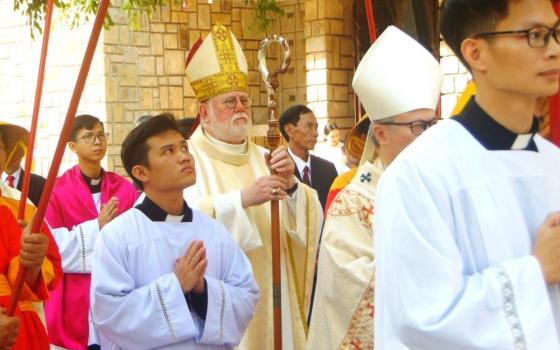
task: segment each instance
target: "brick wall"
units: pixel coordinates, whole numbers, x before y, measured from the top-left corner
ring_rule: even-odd
[[[465,67],[453,53],[446,43],[442,40],[440,43],[440,62],[444,76],[441,92],[441,107],[442,117],[446,118],[449,117],[459,97],[462,93],[468,82],[472,77]],[[439,0],[439,6],[441,7],[443,0]]]
[[[444,77],[441,92],[441,105],[442,117],[446,118],[449,117],[459,97],[462,93],[468,82],[472,78],[470,74],[461,62],[453,53],[446,44],[442,40],[440,47],[440,62]]]
[[[71,29],[54,16],[47,62],[36,144],[40,146],[34,149],[35,171],[42,174],[47,173],[72,94],[91,28],[90,24],[83,23],[79,28]],[[24,17],[13,11],[13,3],[9,1],[0,1],[0,104],[2,108],[0,120],[15,123],[30,129],[42,40],[42,36],[38,34],[35,41],[31,41],[29,28]],[[103,49],[101,45],[96,50],[85,89],[77,113],[89,113],[98,116],[105,122],[105,106],[106,96],[104,80]],[[76,157],[70,151],[66,151],[61,168],[61,172],[76,163]]]
[[[116,8],[111,9],[116,25],[105,33],[104,47],[107,76],[107,92],[113,96],[107,106],[108,117],[111,121],[116,140],[122,140],[131,127],[134,118],[144,114],[170,112],[179,117],[194,117],[197,113],[196,99],[184,72],[185,55],[198,39],[207,35],[214,24],[221,23],[231,28],[243,48],[249,68],[249,94],[254,98],[253,117],[254,126],[251,134],[263,145],[268,115],[266,92],[259,73],[257,56],[260,42],[267,34],[259,31],[254,22],[254,12],[244,0],[230,1],[214,1],[211,5],[206,1],[187,0],[181,4],[173,3],[157,8],[151,19],[144,17],[139,31],[134,32],[129,29],[126,16]],[[302,0],[282,1],[286,15],[273,21],[268,33],[278,33],[290,41],[292,52],[292,61],[289,71],[281,78],[281,87],[278,92],[279,112],[285,106],[295,103],[306,103],[305,97],[304,50]],[[124,172],[116,149],[109,154],[109,167]],[[274,47],[270,52],[270,69],[273,69],[279,51]],[[118,1],[112,4],[119,7]]]
[[[335,121],[344,133],[354,124],[354,96],[351,86],[354,68],[354,47],[353,0],[283,0],[278,2],[286,13],[284,17],[274,17],[268,33],[259,32],[254,24],[254,13],[245,0],[216,0],[210,5],[207,0],[187,0],[177,4],[171,2],[156,8],[152,18],[144,16],[137,31],[130,30],[126,15],[117,8],[122,0],[114,0],[110,9],[115,25],[102,33],[79,111],[96,115],[105,122],[107,130],[111,133],[107,158],[103,165],[124,174],[120,159],[120,144],[131,128],[135,117],[169,111],[179,117],[194,117],[197,107],[194,94],[184,74],[184,58],[196,40],[208,33],[212,25],[219,22],[232,28],[245,52],[249,67],[249,90],[254,100],[253,117],[255,125],[251,133],[259,143],[263,142],[268,114],[266,106],[266,93],[258,69],[257,55],[259,42],[269,34],[279,33],[289,41],[292,51],[292,61],[289,71],[282,76],[278,93],[279,112],[295,103],[307,104],[318,117],[321,131],[327,120]],[[54,146],[57,140],[92,25],[86,23],[72,30],[58,19],[55,11],[55,21],[51,39],[37,144],[41,146],[35,150],[37,172],[46,174]],[[32,109],[41,41],[31,42],[25,18],[13,12],[10,2],[0,2],[0,97],[5,119],[29,127]],[[446,76],[443,89],[442,104],[444,117],[451,110],[467,79],[466,72],[446,48],[442,45],[442,63]],[[278,48],[269,51],[271,68],[279,56]],[[66,155],[63,170],[75,162],[75,157]]]
[[[351,86],[354,68],[354,43],[353,39],[354,29],[352,20],[352,1],[336,0],[305,0],[305,9],[306,64],[307,72],[307,102],[319,120],[320,128],[320,135],[327,120],[334,121],[343,132],[350,129],[354,123],[354,112],[353,93]]]

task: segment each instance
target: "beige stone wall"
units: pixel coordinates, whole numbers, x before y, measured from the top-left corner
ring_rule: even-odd
[[[209,4],[205,1],[188,0],[182,4],[173,4],[157,8],[151,19],[144,18],[139,32],[130,32],[125,15],[115,8],[111,9],[116,25],[105,34],[105,44],[107,80],[107,93],[112,96],[107,109],[108,117],[112,122],[115,139],[122,139],[130,128],[130,124],[137,116],[148,113],[171,112],[180,117],[196,115],[196,101],[188,80],[184,75],[184,57],[197,39],[205,36],[214,24],[221,23],[231,28],[242,46],[249,65],[249,92],[254,100],[253,115],[254,127],[251,134],[262,144],[268,116],[266,94],[258,68],[257,54],[260,41],[274,32],[283,36],[290,42],[292,57],[289,70],[281,79],[278,95],[278,112],[293,104],[307,104],[313,109],[320,121],[321,129],[329,117],[346,130],[353,124],[353,94],[350,87],[353,69],[352,12],[351,2],[335,0],[286,0],[278,2],[286,13],[281,17],[275,16],[267,33],[259,32],[254,22],[254,13],[245,0],[220,0]],[[278,64],[279,51],[273,48],[269,51],[271,68]],[[109,166],[120,170],[118,155],[110,155]],[[112,2],[118,8],[119,2]]]
[[[351,85],[354,69],[353,13],[352,8],[352,1],[338,0],[305,0],[305,27],[307,82],[307,101],[311,109],[313,109],[320,122],[320,134],[327,120],[334,121],[343,132],[351,127],[354,123],[354,96]]]
[[[61,126],[64,120],[83,56],[91,28],[91,24],[83,23],[79,28],[71,29],[62,23],[55,12],[49,47],[36,144],[34,155],[36,172],[46,175],[58,140]],[[13,3],[9,1],[0,1],[0,105],[2,109],[0,120],[18,124],[30,130],[42,40],[42,36],[38,34],[35,41],[31,40],[29,28],[24,17],[12,10]],[[105,90],[102,48],[100,45],[96,51],[84,93],[77,113],[91,113],[105,121]],[[76,163],[76,157],[67,149],[61,168],[61,172]]]
[[[172,112],[178,117],[195,117],[197,107],[193,92],[184,74],[184,58],[195,41],[208,33],[212,25],[219,22],[231,27],[244,49],[249,65],[249,90],[254,100],[253,117],[255,125],[252,131],[253,136],[265,135],[267,115],[266,94],[258,69],[257,55],[259,42],[269,34],[278,33],[287,38],[292,49],[292,62],[289,70],[281,79],[281,86],[278,92],[279,112],[293,104],[300,103],[309,105],[320,120],[320,130],[328,119],[335,121],[344,131],[354,124],[354,103],[351,83],[354,67],[352,0],[279,0],[280,4],[286,13],[284,17],[275,17],[267,33],[259,32],[254,23],[254,13],[245,0],[215,0],[211,5],[205,0],[186,0],[181,4],[169,3],[156,9],[151,19],[144,15],[137,31],[130,30],[127,16],[118,9],[119,0],[113,0],[110,12],[115,24],[111,29],[103,31],[78,112],[94,114],[106,123],[106,128],[111,134],[105,167],[124,174],[120,159],[120,144],[131,128],[135,118],[142,115]],[[86,23],[72,30],[55,18],[49,54],[37,144],[41,146],[35,150],[37,172],[46,174],[67,108],[92,25]],[[32,109],[41,41],[31,42],[25,18],[13,12],[9,2],[0,2],[0,97],[6,119],[29,127]],[[61,168],[66,169],[77,160],[68,153]],[[269,51],[272,66],[279,55],[277,48]]]
[[[127,16],[117,8],[121,2],[113,0],[110,12],[115,24],[111,29],[105,32],[103,44],[107,98],[107,117],[110,122],[114,139],[118,140],[117,145],[108,152],[108,160],[109,168],[124,174],[120,157],[120,144],[132,127],[135,118],[147,114],[156,114],[162,112],[170,112],[181,118],[186,114],[185,101],[184,62],[185,42],[179,40],[179,33],[186,33],[186,23],[181,26],[180,22],[188,20],[188,13],[178,13],[168,6],[157,8],[151,21],[147,16],[142,16],[140,28],[134,31],[130,29]]]
[[[267,35],[276,33],[284,37],[288,42],[290,46],[291,56],[291,62],[287,73],[281,76],[280,84],[279,103],[279,112],[294,104],[307,104],[307,77],[305,60],[306,54],[306,41],[304,29],[306,19],[305,14],[305,0],[288,0],[280,3],[286,15],[282,17],[277,17],[269,29]],[[279,65],[278,59],[279,54],[277,50],[270,55],[277,60],[270,62],[271,67]],[[264,93],[263,98],[267,97]]]
[[[440,48],[440,62],[444,76],[442,87],[441,106],[442,117],[446,118],[449,117],[459,97],[462,93],[471,77],[467,70],[457,57],[453,53],[446,44],[442,40]]]
[[[116,25],[105,33],[104,48],[107,79],[106,83],[108,98],[107,114],[112,123],[112,129],[116,140],[122,140],[130,129],[134,118],[144,114],[156,114],[162,112],[171,112],[177,117],[194,117],[197,113],[196,99],[184,72],[185,58],[190,49],[199,38],[205,37],[215,23],[221,23],[231,28],[238,39],[246,55],[249,69],[249,93],[254,98],[253,119],[256,126],[252,133],[256,135],[264,135],[264,127],[258,127],[267,119],[266,95],[258,69],[257,55],[259,43],[268,34],[258,32],[257,27],[253,24],[254,12],[244,0],[234,1],[214,1],[213,5],[205,1],[186,0],[183,4],[173,3],[157,8],[151,18],[143,17],[141,28],[137,31],[130,31],[126,16],[118,8],[119,2],[113,2],[111,13]],[[298,72],[297,66],[303,67],[303,58],[295,55],[290,71],[282,79],[282,89],[279,93],[280,110],[289,101],[305,102],[301,92],[305,89],[300,86],[300,94],[297,95],[298,84],[305,86],[302,72]],[[287,13],[286,17],[274,22],[271,28],[271,32],[280,28],[293,45],[304,46],[295,39],[302,39],[298,32],[298,26],[303,33],[303,21],[298,6],[298,1],[285,1],[283,5]],[[109,157],[109,167],[123,172],[118,152],[110,152]],[[298,18],[302,24],[296,25]]]
[[[459,97],[465,88],[468,82],[472,77],[468,71],[443,40],[440,43],[440,62],[444,76],[441,92],[441,111],[442,117],[446,118],[449,117],[456,104]],[[439,6],[441,7],[443,0],[439,0]]]

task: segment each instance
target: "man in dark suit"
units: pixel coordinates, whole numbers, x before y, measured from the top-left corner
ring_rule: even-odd
[[[337,172],[334,164],[322,158],[309,154],[309,151],[314,149],[318,135],[318,123],[312,111],[307,107],[303,105],[294,105],[283,112],[279,119],[279,127],[282,134],[288,143],[288,151],[296,166],[295,175],[301,181],[309,185],[317,191],[319,199],[323,208],[324,209],[331,184],[337,176]]]
[[[25,152],[19,144],[12,154],[12,155],[7,164],[2,175],[2,181],[7,185],[21,191],[23,183],[24,171],[20,164]],[[37,174],[31,173],[29,186],[28,197],[35,206],[38,206],[40,199],[46,180],[45,178]]]

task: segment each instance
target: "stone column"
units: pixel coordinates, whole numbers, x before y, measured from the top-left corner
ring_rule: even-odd
[[[352,1],[342,0],[305,0],[305,28],[307,83],[307,102],[319,120],[321,136],[323,127],[328,120],[335,122],[342,131],[347,130],[354,125],[354,114],[353,93],[351,86],[354,68],[353,56],[354,52],[353,33],[353,21]]]

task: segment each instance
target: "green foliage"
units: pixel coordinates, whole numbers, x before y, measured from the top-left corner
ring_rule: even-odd
[[[31,35],[33,38],[35,30],[36,31],[42,32],[41,24],[44,20],[44,18],[46,11],[47,2],[43,0],[14,0],[14,10],[20,12],[28,17],[28,23],[31,27]]]
[[[163,6],[166,2],[163,0],[123,0],[120,7],[124,12],[128,14],[130,26],[134,29],[140,29],[140,20],[143,13],[145,13],[150,17],[152,13],[155,9],[156,11],[156,6]],[[178,2],[178,0],[175,1]]]
[[[73,29],[96,15],[100,0],[54,0],[54,5],[70,25]],[[47,8],[47,0],[14,0],[14,10],[27,16],[32,38],[36,32],[41,33]],[[130,24],[132,28],[136,29],[140,27],[140,20],[143,12],[150,16],[157,6],[163,6],[166,2],[171,1],[178,3],[181,0],[120,0],[118,6],[128,15]],[[279,7],[275,0],[245,0],[247,4],[252,4],[256,14],[256,24],[259,30],[265,31],[271,22],[268,16],[270,12],[279,15],[284,15],[284,11]],[[109,12],[104,23],[105,28],[111,28],[113,21]]]
[[[269,12],[283,16],[285,11],[277,5],[276,0],[246,0],[246,3],[252,3],[254,7],[256,16],[256,20],[257,28],[261,31],[265,32],[272,20],[268,17]]]

